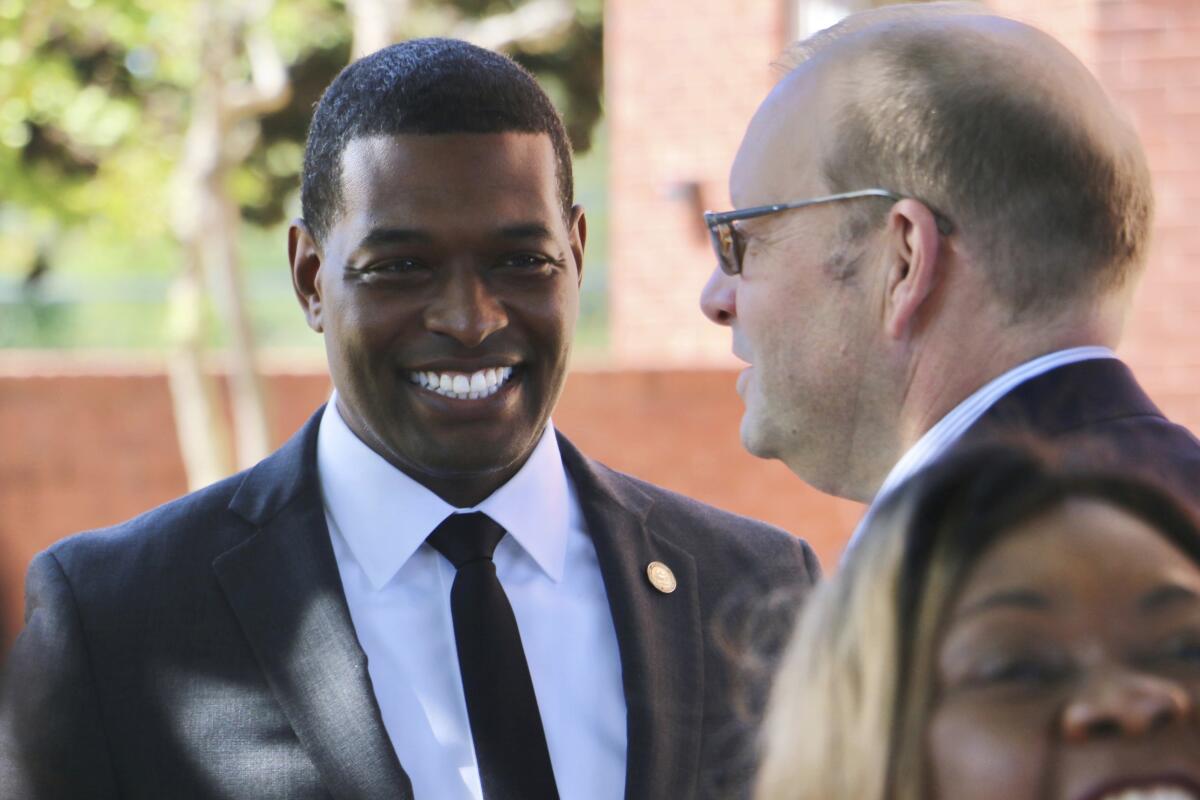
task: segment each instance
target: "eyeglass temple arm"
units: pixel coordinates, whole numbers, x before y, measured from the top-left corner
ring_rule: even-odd
[[[907,197],[884,189],[865,189],[798,201],[737,209],[725,212],[704,211],[704,219],[710,227],[736,221],[754,218],[793,209],[839,201],[867,197],[882,197],[896,202]],[[934,216],[939,232],[943,235],[949,235],[954,232],[954,225],[948,218],[925,204]]]

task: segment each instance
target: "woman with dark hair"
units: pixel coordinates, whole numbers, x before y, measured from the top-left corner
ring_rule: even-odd
[[[995,445],[950,458],[916,477],[886,502],[840,572],[810,596],[778,675],[765,729],[766,751],[758,786],[758,800],[1012,800],[1183,800],[1200,798],[1200,532],[1192,518],[1163,491],[1132,476],[1057,467],[1026,449]]]

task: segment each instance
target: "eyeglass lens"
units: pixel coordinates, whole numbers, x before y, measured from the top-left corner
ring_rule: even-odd
[[[740,255],[740,245],[737,234],[731,223],[725,223],[718,226],[717,230],[713,232],[713,240],[722,271],[731,276],[739,274],[741,270]]]

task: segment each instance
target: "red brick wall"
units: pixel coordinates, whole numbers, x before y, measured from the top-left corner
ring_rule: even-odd
[[[606,111],[610,135],[610,303],[613,357],[623,365],[667,366],[721,363],[729,350],[728,336],[701,318],[697,299],[713,263],[701,210],[728,208],[727,171],[751,115],[777,77],[769,66],[785,46],[786,8],[783,2],[730,2],[726,0],[608,0],[605,7]]]
[[[698,214],[701,207],[724,207],[729,167],[748,120],[777,77],[768,67],[783,48],[792,0],[730,3],[713,0],[609,0],[607,7],[607,105],[611,142],[611,272],[614,357],[620,365],[731,366],[728,333],[704,321],[698,310],[698,294],[713,262]],[[1200,0],[987,0],[992,10],[1030,22],[1060,39],[1092,69],[1120,107],[1130,114],[1146,147],[1155,182],[1158,212],[1149,262],[1120,351],[1169,415],[1194,430],[1200,430],[1200,347],[1195,308],[1200,305],[1200,41]],[[699,205],[691,203],[679,186],[692,181],[702,189]]]
[[[0,652],[21,624],[23,573],[34,554],[69,533],[119,522],[185,492],[186,485],[164,376],[152,368],[97,371],[63,363],[30,377],[25,370],[0,370],[0,626]],[[646,479],[739,512],[764,519],[810,538],[825,564],[833,564],[845,533],[854,526],[860,507],[825,497],[800,484],[779,464],[757,460],[742,452],[737,436],[740,402],[733,389],[733,375],[722,371],[669,372],[593,371],[573,373],[555,416],[556,424],[590,456]],[[297,429],[328,395],[329,383],[324,373],[274,375],[271,380],[277,443]]]
[[[725,206],[727,172],[748,120],[776,77],[768,66],[785,44],[790,0],[732,3],[703,0],[609,0],[607,7],[607,103],[611,140],[612,265],[611,272],[614,356],[620,364],[730,365],[728,334],[702,320],[696,298],[713,261],[697,215],[700,206]],[[1200,430],[1200,343],[1192,310],[1200,303],[1200,230],[1200,3],[1196,0],[987,0],[991,9],[1032,23],[1060,39],[1084,61],[1133,120],[1145,145],[1155,179],[1158,213],[1151,256],[1121,352],[1132,363],[1154,397],[1181,422]],[[689,201],[681,187],[691,181],[702,189],[699,207]]]

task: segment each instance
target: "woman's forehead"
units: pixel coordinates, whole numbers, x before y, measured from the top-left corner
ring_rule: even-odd
[[[1025,521],[1000,537],[981,557],[968,574],[955,605],[960,612],[986,600],[992,594],[1019,591],[1043,593],[1048,599],[1063,598],[1109,597],[1139,594],[1156,590],[1162,583],[1177,583],[1200,593],[1200,567],[1146,522],[1122,508],[1099,499],[1073,498]]]

